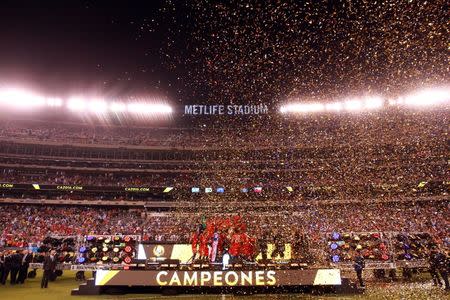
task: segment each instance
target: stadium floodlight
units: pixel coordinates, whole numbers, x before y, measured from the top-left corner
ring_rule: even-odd
[[[405,104],[405,99],[402,95],[402,97],[398,97],[396,101],[397,106],[398,105],[402,105]]]
[[[390,106],[397,105],[397,100],[393,99],[389,99],[388,102]]]
[[[87,103],[84,99],[76,97],[73,97],[72,99],[71,97],[67,103],[67,108],[73,111],[83,111],[86,109]]]
[[[280,113],[300,113],[319,112],[324,111],[325,107],[324,104],[320,103],[293,103],[282,106],[280,109]]]
[[[108,104],[103,100],[99,99],[95,99],[90,101],[89,101],[87,105],[90,112],[102,114],[102,113],[106,113],[108,108]]]
[[[344,102],[344,106],[346,110],[351,111],[357,111],[362,109],[363,107],[363,103],[361,101],[357,100],[348,100]]]
[[[0,102],[6,105],[14,107],[23,108],[30,108],[38,106],[42,106],[45,105],[45,99],[30,92],[18,89],[8,89],[0,91]]]
[[[48,106],[53,107],[61,107],[63,103],[63,101],[59,98],[47,98],[46,102]]]
[[[117,112],[115,113],[121,112],[125,112],[127,109],[127,107],[125,103],[119,102],[112,102],[109,107],[112,112]]]
[[[329,103],[325,104],[325,109],[328,111],[333,111],[338,112],[336,111],[341,111],[344,107],[342,102],[335,102],[333,103]]]
[[[168,114],[172,113],[172,107],[168,105],[164,104],[153,103],[149,103],[133,102],[135,103],[130,103],[127,105],[127,109],[129,113],[142,114]]]
[[[408,95],[404,97],[402,102],[397,101],[397,103],[406,105],[411,106],[426,106],[438,104],[448,102],[450,101],[450,89],[440,88],[434,89],[426,89],[413,94]]]
[[[367,109],[378,109],[383,107],[384,100],[380,97],[376,96],[371,96],[373,97],[367,97],[364,101],[364,108]]]

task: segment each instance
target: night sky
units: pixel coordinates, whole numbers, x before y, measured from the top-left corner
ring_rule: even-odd
[[[45,93],[63,97],[72,93],[100,94],[110,98],[142,95],[165,98],[174,103],[272,103],[293,99],[326,101],[340,97],[370,92],[389,96],[423,86],[443,85],[449,83],[448,8],[445,0],[427,1],[358,1],[358,5],[350,1],[158,1],[25,1],[16,0],[0,2],[0,87],[19,83]]]

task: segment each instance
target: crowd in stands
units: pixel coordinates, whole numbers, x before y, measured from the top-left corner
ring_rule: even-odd
[[[34,206],[21,206],[7,205],[5,206],[0,206],[0,220],[2,243],[16,245],[21,242],[30,243],[37,243],[41,241],[51,233],[53,235],[82,235],[91,233],[102,234],[119,233],[128,234],[137,233],[142,234],[143,231],[144,219],[142,215],[143,211],[134,211],[108,208],[70,207]]]
[[[3,121],[0,125],[0,182],[115,187],[137,186],[214,187],[223,186],[236,188],[260,186],[264,188],[276,186],[302,188],[298,198],[320,198],[368,200],[372,198],[391,197],[398,198],[416,196],[421,191],[434,195],[448,195],[448,114],[445,110],[428,112],[397,111],[365,115],[323,116],[295,119],[285,123],[276,121],[271,126],[256,123],[248,128],[241,126],[207,126],[189,129],[120,127],[24,121]],[[56,235],[111,234],[139,234],[149,240],[187,242],[202,214],[220,214],[233,208],[227,198],[217,200],[215,211],[172,211],[155,216],[142,209],[129,210],[108,208],[0,205],[0,232],[2,244],[37,243],[50,232]],[[385,231],[428,232],[442,243],[448,245],[449,201],[393,202],[386,204],[364,203],[317,206],[313,205],[292,210],[280,202],[280,209],[274,212],[236,211],[245,219],[252,234],[259,235],[264,231],[290,240],[298,229],[315,242],[320,242],[325,234],[332,231]],[[91,194],[49,194],[44,192],[36,198],[83,199],[103,197]],[[105,197],[126,200],[129,195],[111,195]],[[2,197],[15,196],[9,191],[3,190]],[[90,144],[96,147],[90,147],[76,144]],[[24,192],[19,198],[29,196]]]
[[[0,132],[0,137],[11,139],[38,140],[45,142],[58,142],[70,140],[71,143],[90,144],[142,146],[163,146],[170,147],[183,145],[183,140],[191,141],[195,140],[196,135],[192,134],[192,130],[180,128],[160,128],[120,127],[94,126],[87,124],[64,123],[59,126],[48,126],[47,122],[21,121],[3,122]],[[201,138],[197,138],[200,144]]]
[[[169,183],[173,183],[169,175],[167,176],[159,174],[150,174],[146,175],[138,174],[134,175],[130,174],[102,173],[69,173],[64,171],[48,172],[41,173],[38,171],[31,171],[25,172],[18,169],[3,169],[3,171],[0,175],[0,182],[23,183],[34,183],[58,185],[71,185],[94,186],[162,186]],[[179,178],[183,178],[182,174],[177,174]]]
[[[146,240],[188,242],[190,235],[205,215],[215,215],[207,211],[191,213],[174,211],[163,213],[152,213],[142,209],[130,209],[60,206],[27,206],[10,204],[0,206],[0,237],[3,245],[15,246],[30,243],[37,243],[42,240],[50,233],[54,235],[122,234],[139,234]],[[322,243],[326,234],[334,231],[343,232],[426,232],[431,234],[440,244],[449,246],[450,241],[448,231],[450,223],[448,216],[450,212],[450,205],[449,200],[417,203],[411,202],[403,203],[327,205],[325,206],[311,205],[292,211],[282,211],[263,213],[241,213],[241,217],[247,224],[248,232],[254,236],[260,236],[264,233],[274,236],[282,236],[286,242],[291,241],[297,231],[304,233],[315,243]]]
[[[445,109],[440,111],[422,112],[408,110],[400,111],[395,110],[372,114],[340,116],[324,115],[312,118],[302,117],[298,119],[290,120],[273,118],[266,122],[253,122],[249,124],[241,124],[237,122],[224,127],[221,121],[217,126],[212,125],[192,128],[161,128],[105,126],[90,124],[63,123],[55,124],[50,124],[46,122],[30,121],[2,121],[0,129],[0,138],[72,143],[93,144],[156,146],[165,147],[198,147],[202,148],[213,147],[217,148],[226,147],[238,148],[265,147],[275,146],[280,147],[303,147],[307,145],[319,145],[323,147],[334,147],[344,141],[351,142],[352,146],[375,144],[379,144],[384,142],[398,144],[420,143],[424,136],[432,140],[439,140],[447,129],[441,124],[448,123],[448,115]]]
[[[293,186],[307,188],[305,195],[326,194],[337,199],[372,196],[374,190],[376,196],[413,194],[418,186],[434,182],[446,182],[449,174],[447,165],[448,153],[447,141],[448,135],[448,115],[444,111],[400,111],[377,113],[370,115],[319,116],[312,118],[305,117],[287,121],[274,120],[271,127],[256,123],[248,128],[232,126],[184,128],[151,128],[121,127],[29,121],[2,121],[0,129],[0,139],[8,139],[0,148],[0,182],[79,185],[88,186],[160,186],[193,187],[223,186],[236,188],[258,186]],[[56,145],[14,144],[28,139],[41,142],[52,141],[67,144],[81,141],[85,144],[113,144],[120,147],[124,145],[161,146],[164,150],[111,148],[69,147],[67,151]],[[164,146],[172,142],[184,149],[188,145],[202,148],[202,150],[175,150]],[[437,190],[439,194],[449,192],[445,188]]]
[[[86,172],[49,170],[5,169],[0,169],[0,182],[17,184],[22,183],[30,184],[69,185],[98,187],[98,191],[110,191],[108,187],[114,188],[135,187],[160,187],[171,186],[183,191],[190,191],[191,187],[213,187],[225,187],[227,192],[233,190],[238,191],[242,188],[252,189],[257,186],[263,187],[264,191],[263,195],[273,195],[270,191],[278,191],[283,190],[288,186],[292,187],[304,197],[321,199],[325,198],[344,199],[351,197],[365,198],[370,197],[380,197],[426,195],[442,195],[448,193],[448,186],[446,182],[448,170],[445,164],[410,166],[406,165],[391,169],[387,168],[365,169],[362,165],[358,172],[351,172],[351,169],[343,166],[339,171],[328,173],[324,171],[313,170],[293,172],[270,171],[254,173],[235,173],[225,170],[219,173],[177,172],[164,173],[160,172],[150,172],[146,173],[134,172],[108,172],[94,171]],[[42,197],[49,196],[42,193]],[[89,198],[88,194],[83,196]]]

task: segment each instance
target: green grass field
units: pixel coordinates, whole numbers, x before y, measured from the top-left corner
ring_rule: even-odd
[[[314,296],[306,294],[287,294],[265,295],[240,296],[224,295],[194,295],[166,296],[151,294],[132,294],[117,296],[106,295],[98,296],[70,296],[71,289],[78,287],[79,283],[74,280],[74,272],[66,271],[63,276],[58,278],[55,282],[50,282],[48,289],[40,289],[40,282],[42,274],[39,270],[37,277],[29,280],[23,285],[10,286],[8,283],[5,287],[0,285],[0,300],[17,300],[34,299],[41,300],[72,299],[76,300],[95,299],[168,299],[176,298],[181,299],[198,299],[202,300],[217,299],[266,299],[270,297],[272,299],[372,299],[450,299],[450,294],[432,286],[430,281],[423,283],[410,283],[368,284],[367,290],[364,295],[348,296],[325,295],[319,296]]]

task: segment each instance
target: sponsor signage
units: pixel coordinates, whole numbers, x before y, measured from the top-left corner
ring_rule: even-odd
[[[5,188],[7,189],[14,188],[14,184],[10,183],[0,183],[0,188]]]
[[[32,184],[14,183],[0,183],[0,189],[28,190],[41,190],[46,191],[50,190],[65,191],[91,191],[114,192],[142,192],[149,193],[147,192],[156,193],[167,193],[171,191],[174,187],[135,187],[99,186],[91,186],[69,185],[58,185],[40,184],[36,183]]]
[[[57,185],[56,188],[58,190],[83,190],[83,187],[82,186],[70,185]]]
[[[125,187],[124,190],[128,192],[149,192],[150,190],[150,188],[146,187]]]

